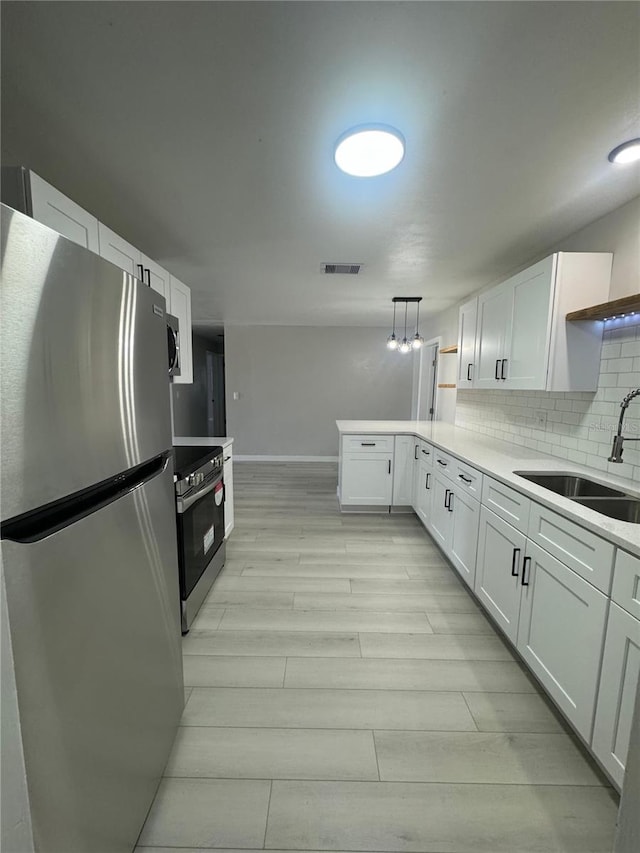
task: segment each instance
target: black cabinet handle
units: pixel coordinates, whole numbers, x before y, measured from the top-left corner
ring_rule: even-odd
[[[388,474],[391,474],[391,459],[389,459],[388,462]]]
[[[430,488],[429,484],[430,480],[431,473],[429,471],[426,475],[425,485],[425,489],[429,490]]]
[[[150,270],[149,268],[145,268],[145,271],[147,276],[147,280],[146,282],[149,287],[151,287],[151,283]]]
[[[529,581],[525,579],[526,575],[527,560],[530,565],[532,557],[526,555],[523,561],[522,574],[522,586],[529,586]]]
[[[514,548],[513,551],[511,574],[514,578],[519,576],[518,568],[516,568],[516,562],[521,550],[520,548]]]
[[[496,380],[500,380],[499,372],[499,368],[501,361],[500,359],[496,359],[495,368],[495,372],[494,376]]]
[[[453,508],[452,503],[454,496],[455,496],[453,491],[451,491],[449,497],[449,502],[447,508],[450,512],[454,512]]]
[[[508,360],[506,358],[501,360],[501,374],[500,378],[504,380],[506,379],[505,372],[505,364],[506,364]]]
[[[473,366],[472,363],[469,363],[467,369],[467,381],[471,381],[471,375],[470,375],[472,367]]]
[[[142,264],[137,264],[137,267],[139,271],[139,275],[138,278],[142,281],[144,282],[144,269]]]
[[[414,460],[417,460],[418,456],[418,445],[415,445],[414,454]]]
[[[440,459],[437,460],[437,461],[441,466],[446,467],[448,463],[447,462]]]
[[[421,449],[422,454],[427,455],[427,456],[430,455],[430,451],[423,449]]]
[[[449,498],[451,494],[450,490],[446,489],[445,491],[444,506],[447,509],[449,509]]]
[[[374,442],[361,442],[361,446],[374,446],[377,444]]]
[[[470,478],[466,478],[463,474],[459,474],[459,479],[468,484],[470,484],[472,483],[472,479]]]

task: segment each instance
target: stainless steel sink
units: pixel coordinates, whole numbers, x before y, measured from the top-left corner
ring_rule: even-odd
[[[532,472],[515,471],[514,473],[531,482],[606,516],[619,520],[636,524],[640,524],[640,499],[624,492],[607,486],[585,477],[568,473]]]
[[[625,493],[581,476],[564,473],[545,473],[516,471],[514,473],[523,478],[555,493],[571,499],[586,497],[593,498],[620,498],[625,497]]]
[[[594,510],[611,518],[640,525],[640,499],[627,496],[620,498],[573,498],[576,503]]]

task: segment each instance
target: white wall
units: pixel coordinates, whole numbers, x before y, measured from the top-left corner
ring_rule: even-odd
[[[235,438],[234,455],[338,457],[338,437],[335,419],[410,419],[413,358],[389,351],[385,345],[388,329],[349,327],[323,327],[225,326],[225,347],[227,434]],[[240,394],[240,400],[233,400],[234,391]]]

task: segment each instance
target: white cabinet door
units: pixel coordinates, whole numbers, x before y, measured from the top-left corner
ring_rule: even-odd
[[[234,500],[233,477],[233,468],[232,451],[229,449],[224,451],[223,477],[224,483],[224,494],[225,498],[224,509],[225,531],[225,538],[228,538],[234,527]]]
[[[480,513],[477,560],[474,587],[476,593],[481,602],[510,640],[515,644],[517,639],[521,594],[521,575],[526,543],[526,536],[483,506]]]
[[[517,644],[518,651],[552,698],[586,741],[590,741],[598,682],[608,601],[607,597],[562,563],[534,544],[528,541],[522,580],[523,586]]]
[[[34,219],[51,228],[68,239],[96,253],[99,252],[98,220],[74,202],[34,173],[30,171],[29,176],[31,191],[32,214]]]
[[[459,307],[458,365],[457,385],[461,388],[468,387],[473,387],[476,355],[476,331],[478,311],[478,301],[477,297]]]
[[[449,509],[449,497],[452,493],[451,484],[447,477],[437,471],[433,471],[433,482],[429,522],[430,533],[447,555],[450,549],[452,524],[452,514]]]
[[[453,496],[449,501],[449,505],[452,510],[452,523],[451,544],[449,557],[454,566],[468,586],[473,590],[475,577],[480,511],[480,505],[478,501],[465,491],[464,487],[456,486],[453,492]]]
[[[191,293],[189,288],[171,275],[170,280],[170,307],[168,306],[169,313],[177,317],[180,325],[180,359],[181,375],[172,377],[175,384],[189,384],[193,382],[192,330],[191,307]]]
[[[395,435],[392,506],[411,506],[413,502],[414,458],[415,439],[411,436]]]
[[[640,670],[640,621],[632,616],[612,602],[610,608],[602,666],[592,744],[594,753],[620,787],[622,786],[630,737],[630,731]]]
[[[510,304],[508,290],[502,285],[478,296],[478,307],[475,378],[473,384],[474,388],[499,388],[505,383],[501,380],[505,346],[505,334],[508,318],[510,314]]]
[[[144,281],[153,289],[165,298],[167,309],[170,314],[171,292],[171,279],[170,274],[154,261],[145,255],[141,254],[140,262],[142,266],[144,275]]]
[[[504,371],[501,364],[501,373],[506,377],[502,387],[511,389],[525,389],[544,390],[546,386],[550,344],[552,308],[553,304],[553,255],[510,279],[508,296],[511,312],[505,332]]]
[[[349,453],[344,455],[342,466],[341,501],[342,505],[383,506],[391,505],[392,491],[392,460],[390,455],[375,453]]]
[[[419,459],[418,466],[418,473],[416,479],[416,512],[419,518],[426,527],[430,526],[431,510],[431,503],[433,480],[433,472],[430,464]]]
[[[101,221],[98,225],[99,235],[99,255],[142,281],[143,278],[140,251],[106,226]]]

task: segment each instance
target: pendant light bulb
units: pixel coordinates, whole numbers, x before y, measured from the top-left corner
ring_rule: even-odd
[[[405,336],[399,346],[399,352],[405,354],[411,351],[411,346],[408,341],[406,337]]]
[[[391,334],[387,340],[387,345],[388,349],[392,350],[396,350],[398,347],[398,341],[395,334]]]
[[[424,343],[424,339],[416,331],[416,335],[412,338],[412,348],[415,350],[419,350]]]

